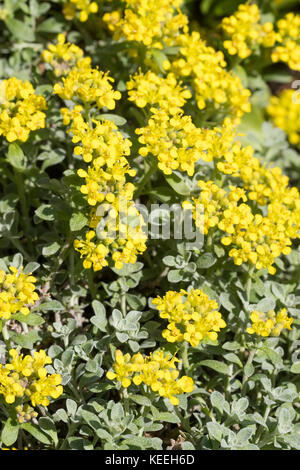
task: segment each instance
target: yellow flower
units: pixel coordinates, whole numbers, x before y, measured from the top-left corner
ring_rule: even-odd
[[[279,94],[279,96],[273,96],[270,98],[270,102],[267,108],[267,112],[271,117],[275,125],[285,131],[288,136],[290,143],[299,147],[300,143],[300,102],[297,98],[298,93],[294,90],[286,89]]]
[[[240,118],[246,112],[250,112],[251,108],[249,100],[250,95],[250,91],[244,88],[239,78],[234,74],[225,70],[226,64],[223,53],[208,46],[201,38],[199,32],[180,34],[173,43],[179,48],[179,52],[170,65],[170,71],[176,75],[185,79],[190,79],[193,90],[194,89],[197,106],[201,110],[212,106],[224,115]]]
[[[53,362],[43,349],[38,352],[34,352],[34,356],[19,354],[14,348],[8,352],[12,358],[10,362],[0,366],[0,392],[4,397],[6,403],[13,404],[17,399],[21,399],[22,405],[29,400],[33,406],[41,405],[45,406],[49,406],[49,397],[56,399],[62,394],[64,388],[60,385],[61,381],[61,374],[48,374],[44,366]],[[18,405],[17,411],[19,414],[23,406]],[[29,416],[32,417],[31,411]]]
[[[75,101],[79,100],[86,104],[95,105],[101,110],[104,106],[110,110],[115,109],[115,101],[120,99],[121,95],[119,91],[114,91],[111,84],[115,80],[101,71],[88,67],[80,68],[76,67],[71,70],[67,76],[62,78],[62,83],[58,83],[54,85],[54,93],[59,95],[62,99]]]
[[[202,136],[202,130],[198,128],[194,125],[190,116],[177,113],[173,116],[164,110],[160,109],[151,108],[152,115],[148,122],[146,127],[136,129],[136,133],[140,136],[138,140],[143,145],[139,150],[140,155],[145,156],[152,153],[158,160],[158,168],[168,175],[174,170],[186,171],[191,177],[194,173],[195,163],[201,158],[207,161],[205,151],[205,142]]]
[[[168,291],[163,298],[159,297],[152,300],[152,302],[160,312],[160,317],[167,319],[169,323],[166,329],[163,331],[162,336],[169,342],[181,342],[185,340],[195,347],[204,339],[217,340],[218,334],[221,328],[225,328],[226,324],[218,310],[218,305],[216,301],[210,299],[204,292],[199,289],[192,289],[188,292],[182,289],[180,292],[172,291]]]
[[[273,309],[265,313],[258,311],[253,311],[250,316],[252,323],[251,327],[248,327],[246,331],[250,334],[256,334],[263,337],[272,336],[279,336],[281,332],[284,328],[291,330],[291,325],[293,321],[293,317],[288,317],[287,310],[283,307],[277,315]]]
[[[76,16],[77,12],[79,12],[79,20],[84,23],[88,18],[91,13],[97,13],[98,9],[98,5],[95,1],[85,0],[69,0],[64,3],[63,12],[67,20],[73,20]]]
[[[125,0],[125,8],[123,13],[121,10],[116,10],[110,13],[104,13],[103,20],[113,34],[114,38],[117,42],[120,38],[124,38],[128,41],[135,41],[143,44],[148,47],[162,49],[164,44],[171,45],[174,39],[180,31],[187,31],[188,18],[178,10],[183,0]]]
[[[36,278],[30,274],[24,274],[22,266],[19,270],[11,265],[10,268],[11,273],[6,273],[2,270],[0,270],[0,318],[7,320],[16,313],[21,313],[24,315],[28,315],[30,311],[29,307],[33,305],[39,298],[38,294],[35,291]]]
[[[118,380],[125,389],[133,383],[137,386],[144,384],[152,389],[153,391],[158,393],[161,397],[168,398],[173,405],[178,405],[179,401],[176,395],[192,392],[194,387],[193,381],[189,376],[184,376],[178,379],[179,373],[176,367],[176,363],[180,361],[169,353],[162,350],[157,350],[148,356],[143,356],[140,352],[131,357],[128,353],[124,355],[119,349],[115,353],[115,361],[113,365],[113,371],[108,371],[106,377],[110,380]]]
[[[27,81],[23,81],[13,77],[7,80],[2,80],[1,85],[0,112],[0,135],[4,135],[9,143],[18,140],[24,143],[28,139],[31,132],[45,127],[45,121],[46,115],[42,111],[46,109],[46,101],[42,96],[36,95],[33,86]]]
[[[81,256],[85,258],[83,264],[84,268],[87,269],[93,267],[94,271],[97,271],[108,265],[107,259],[105,259],[108,253],[108,248],[102,243],[96,243],[91,241],[95,236],[95,231],[89,231],[86,235],[86,241],[76,239],[74,242],[74,247],[76,251],[80,252]]]
[[[277,22],[278,30],[277,37],[277,41],[278,45],[274,49],[271,56],[273,62],[282,62],[287,63],[289,67],[293,70],[300,71],[300,16],[293,13],[288,13],[285,17],[281,19]]]
[[[230,55],[237,55],[241,58],[244,59],[248,57],[261,46],[269,48],[275,44],[276,40],[276,34],[273,28],[273,24],[269,22],[262,24],[260,12],[258,6],[255,4],[250,5],[246,4],[242,4],[232,16],[224,18],[221,23],[221,27],[227,39],[223,43],[225,47]]]
[[[130,81],[127,82],[127,88],[129,97],[129,101],[134,101],[138,107],[143,108],[148,105],[153,106],[157,105],[158,107],[167,111],[171,114],[175,114],[179,112],[187,100],[191,98],[191,92],[180,83],[177,82],[174,74],[168,74],[166,78],[160,77],[151,71],[150,70],[146,73],[140,73],[133,76]]]
[[[49,44],[48,48],[42,52],[42,60],[47,63],[49,63],[54,71],[55,76],[59,77],[67,74],[74,66],[82,70],[85,68],[89,68],[91,64],[91,57],[83,57],[83,50],[74,44],[67,43],[65,34],[59,34],[57,37],[57,45]]]

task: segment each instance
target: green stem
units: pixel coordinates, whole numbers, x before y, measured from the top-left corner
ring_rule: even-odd
[[[211,231],[207,234],[206,241],[206,247],[208,251],[211,251],[213,243],[213,235]]]
[[[129,414],[129,401],[128,392],[127,388],[124,388],[122,392],[123,398],[124,402],[123,400],[124,406],[125,416]]]
[[[121,296],[121,310],[124,318],[126,317],[127,313],[126,297],[126,293],[124,291]]]
[[[29,218],[29,211],[26,199],[26,197],[24,189],[24,181],[22,173],[15,169],[15,181],[17,188],[18,193],[20,202],[22,215],[22,219],[24,231],[28,239],[28,243],[31,250],[33,247],[32,242],[30,234],[31,230],[31,226]]]
[[[266,424],[267,420],[268,417],[271,410],[271,405],[267,405],[263,418],[264,424]],[[259,430],[257,436],[256,443],[259,447],[259,442],[262,435],[265,430],[266,432],[266,427],[265,429],[262,425]],[[270,436],[268,432],[267,439],[264,440],[260,447],[263,447],[268,441]]]
[[[256,348],[249,352],[249,354],[248,359],[246,363],[245,367],[251,364],[252,364],[256,351],[257,351]],[[244,372],[243,378],[242,381],[242,396],[244,396],[246,391],[246,384],[248,377]]]
[[[26,323],[22,322],[21,324],[24,332],[25,334],[28,333],[29,329],[28,331],[28,327]]]
[[[12,237],[10,237],[9,240],[17,249],[23,255],[26,260],[30,261],[32,258],[22,246],[20,242],[16,239]]]
[[[185,341],[184,340],[181,350],[181,354],[183,366],[186,374],[190,373],[189,372],[190,366],[188,356],[188,343]]]
[[[60,267],[63,263],[67,256],[70,248],[72,244],[74,238],[74,234],[70,233],[66,240],[65,244],[62,247],[58,255],[56,263],[48,279],[49,284],[53,278],[58,271]]]
[[[156,161],[153,159],[151,162],[148,170],[138,184],[138,187],[134,195],[136,199],[140,195],[142,191],[142,190],[146,184],[147,184],[150,179],[151,176],[156,169]]]
[[[250,302],[251,295],[252,281],[252,277],[254,270],[254,266],[252,266],[249,271],[248,274],[246,285],[246,291],[247,301]]]

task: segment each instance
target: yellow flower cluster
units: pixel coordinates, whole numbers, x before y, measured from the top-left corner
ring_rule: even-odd
[[[256,334],[263,337],[274,336],[279,336],[281,332],[284,328],[291,330],[291,325],[293,321],[293,318],[288,316],[286,308],[282,308],[277,315],[273,309],[265,313],[258,311],[253,311],[250,316],[252,323],[251,327],[246,330],[249,334]]]
[[[93,162],[95,169],[100,169],[105,163],[111,170],[116,163],[117,166],[114,172],[116,180],[123,182],[125,181],[125,173],[129,173],[132,177],[136,173],[129,169],[128,160],[124,157],[130,155],[131,142],[123,137],[116,126],[112,121],[91,119],[90,123],[86,122],[82,115],[84,110],[82,106],[77,105],[71,110],[64,108],[61,109],[64,124],[67,125],[71,124],[69,131],[72,135],[72,141],[75,145],[74,152],[77,156],[82,156],[83,160],[87,163]],[[121,171],[117,171],[118,165],[122,167]]]
[[[20,354],[13,348],[9,352],[11,358],[10,362],[4,365],[0,364],[0,393],[4,396],[6,403],[13,404],[17,399],[18,403],[30,400],[32,406],[42,405],[47,406],[50,404],[49,397],[56,399],[63,393],[63,388],[60,384],[61,380],[60,374],[48,374],[45,365],[52,363],[51,358],[42,350],[33,353],[33,356]]]
[[[89,225],[90,229],[86,234],[84,240],[75,239],[74,249],[79,252],[84,259],[83,266],[87,269],[92,268],[97,271],[108,265],[107,257],[111,256],[117,269],[121,269],[124,263],[135,263],[138,254],[146,250],[146,236],[143,230],[144,222],[133,201],[134,185],[126,181],[126,176],[135,176],[135,170],[131,169],[126,157],[130,155],[131,142],[122,136],[115,124],[111,121],[94,119],[87,108],[95,103],[99,109],[106,107],[113,110],[116,100],[121,98],[121,94],[113,89],[110,83],[114,80],[95,69],[83,69],[77,68],[71,70],[64,80],[64,84],[55,86],[55,91],[64,99],[78,100],[84,105],[78,104],[71,110],[65,108],[61,110],[64,124],[70,126],[69,131],[72,135],[72,141],[75,145],[74,154],[82,157],[85,162],[90,164],[87,169],[80,168],[77,174],[86,181],[81,187],[81,191],[86,197],[87,202],[90,207]]]
[[[221,313],[217,311],[218,305],[216,301],[210,299],[204,292],[199,289],[192,289],[188,292],[182,289],[180,292],[172,291],[167,292],[164,297],[158,297],[152,300],[152,302],[160,312],[160,317],[167,319],[169,323],[167,327],[161,335],[170,343],[188,341],[195,348],[202,340],[209,339],[215,341],[221,328],[225,328],[226,324],[222,317]]]
[[[24,274],[22,266],[19,270],[11,265],[10,269],[11,273],[7,273],[0,269],[0,317],[6,320],[10,319],[13,314],[17,313],[21,313],[24,315],[28,315],[30,311],[29,307],[33,305],[39,298],[38,294],[35,291],[35,286],[36,278],[30,274]]]
[[[296,15],[293,13],[288,13],[285,17],[279,20],[277,24],[278,28],[277,39],[278,44],[274,49],[271,56],[273,62],[282,62],[287,63],[289,67],[293,70],[300,71],[300,15]]]
[[[109,29],[114,34],[114,38],[117,42],[120,38],[124,38],[129,41],[135,41],[153,48],[162,49],[163,45],[172,45],[175,38],[180,31],[187,31],[188,18],[178,10],[183,0],[124,0],[125,6],[124,11],[118,10],[104,14],[103,19]]]
[[[262,164],[253,154],[253,148],[249,146],[244,148],[241,143],[236,141],[234,128],[231,120],[225,120],[222,128],[217,128],[206,131],[207,155],[212,155],[215,169],[221,173],[238,178],[243,187],[229,185],[229,190],[221,187],[212,181],[199,181],[199,186],[202,190],[199,197],[183,203],[183,207],[192,211],[197,227],[205,234],[213,235],[217,228],[227,234],[220,239],[225,246],[232,246],[228,255],[234,259],[235,264],[249,263],[255,265],[257,269],[266,268],[271,275],[277,271],[273,265],[276,258],[282,254],[287,255],[291,252],[292,239],[299,238],[300,228],[300,196],[297,188],[289,186],[289,180],[278,167],[270,168]],[[254,202],[255,211],[251,207]]]
[[[46,115],[42,111],[46,109],[46,102],[44,97],[35,95],[35,91],[32,85],[27,81],[22,81],[14,77],[4,80],[0,84],[0,135],[4,135],[9,143],[18,140],[24,143],[28,139],[30,132],[40,129],[45,127],[45,121]]]
[[[299,98],[297,99],[298,94],[295,90],[287,89],[282,91],[279,96],[273,96],[270,98],[270,102],[266,110],[273,120],[275,125],[283,130],[287,133],[290,143],[294,145],[300,145],[300,102]]]
[[[152,64],[155,70],[156,66],[151,55],[152,48],[163,49],[166,45],[171,47],[179,53],[171,60],[163,60],[161,66],[190,83],[195,93],[197,104],[200,109],[208,108],[235,117],[240,117],[246,112],[250,112],[250,105],[249,101],[250,91],[244,88],[238,76],[226,70],[226,64],[223,53],[207,45],[198,32],[189,32],[187,16],[182,14],[178,8],[183,1],[178,0],[172,2],[168,0],[126,0],[126,6],[124,11],[118,10],[105,14],[103,18],[114,35],[115,39],[125,38],[129,41],[136,41],[144,44],[148,49],[145,54],[145,63]],[[134,42],[129,52],[133,53]]]
[[[204,152],[205,144],[202,138],[202,131],[194,125],[190,116],[178,112],[174,115],[169,114],[168,112],[162,109],[151,108],[152,115],[148,122],[146,127],[140,128],[135,131],[139,136],[139,142],[143,145],[139,150],[140,155],[146,156],[150,153],[158,159],[158,166],[166,175],[171,174],[173,170],[186,171],[190,176],[194,174],[195,163],[201,158],[206,159],[206,155]]]
[[[76,66],[76,67],[80,69],[89,68],[91,63],[91,57],[83,57],[83,50],[74,44],[66,42],[66,36],[63,34],[59,34],[57,37],[57,44],[49,44],[48,48],[42,52],[42,60],[47,63],[49,63],[54,71],[55,76],[58,77],[68,74],[70,70]]]
[[[84,23],[88,18],[91,13],[98,13],[98,6],[97,2],[88,0],[69,0],[64,3],[63,11],[64,15],[67,20],[73,20],[77,16],[77,12],[79,12],[79,20]]]
[[[191,98],[192,94],[189,90],[176,80],[175,75],[171,73],[166,76],[166,78],[160,77],[150,70],[145,73],[141,72],[131,77],[131,80],[127,82],[127,86],[129,101],[135,102],[136,106],[143,108],[149,105],[153,107],[157,106],[173,115],[179,112],[187,100]]]
[[[249,101],[250,91],[244,88],[239,78],[234,74],[226,70],[226,64],[223,53],[208,46],[201,38],[199,32],[193,32],[189,34],[182,34],[176,38],[176,46],[180,48],[179,53],[172,62],[170,66],[175,75],[187,79],[191,80],[191,84],[195,92],[196,102],[200,110],[213,106],[217,110],[225,114],[234,117],[240,117],[246,112],[250,112],[251,107]]]
[[[81,68],[75,67],[69,72],[67,76],[62,78],[62,83],[56,83],[54,86],[54,93],[59,95],[62,99],[83,102],[90,106],[95,105],[100,109],[105,107],[111,110],[115,108],[115,101],[121,98],[120,92],[113,89],[111,84],[114,80],[106,74],[99,70],[91,67],[85,67]]]
[[[201,224],[203,224],[203,233],[207,235],[210,229],[216,227],[229,233],[233,233],[234,229],[234,225],[241,223],[247,223],[250,209],[246,204],[237,204],[241,198],[245,202],[247,198],[243,189],[233,186],[229,187],[230,191],[227,195],[227,191],[221,188],[212,181],[205,182],[199,180],[198,185],[202,190],[199,198],[192,198],[193,202],[185,201],[182,208],[196,211],[197,208],[203,207],[203,216],[198,210],[198,214],[199,219],[196,219],[196,212],[194,212],[194,217],[199,228],[201,228]]]
[[[229,251],[229,256],[234,259],[235,264],[240,265],[244,262],[249,262],[255,265],[256,269],[267,268],[270,274],[275,274],[276,269],[273,265],[276,258],[282,254],[287,255],[291,252],[290,246],[291,242],[289,238],[284,232],[285,227],[281,225],[280,216],[280,211],[277,215],[277,220],[272,220],[272,217],[264,217],[260,214],[255,214],[251,213],[250,206],[245,206],[249,208],[247,212],[248,218],[245,222],[241,220],[241,223],[236,225],[232,234],[229,234],[222,238],[221,240],[224,245],[231,245],[236,246]]]
[[[271,22],[261,23],[261,17],[259,9],[256,4],[242,4],[232,16],[224,18],[221,23],[221,27],[227,39],[223,43],[225,48],[230,55],[238,55],[242,60],[248,57],[261,46],[268,48],[273,47],[276,41],[277,36]]]
[[[168,398],[173,405],[178,405],[180,400],[175,396],[184,393],[189,393],[193,391],[193,379],[187,376],[183,376],[178,379],[179,373],[176,367],[176,362],[180,362],[177,358],[169,353],[162,350],[158,350],[146,357],[139,353],[135,354],[131,357],[128,353],[124,355],[119,349],[115,353],[115,361],[113,365],[113,371],[108,371],[106,377],[110,380],[116,380],[120,382],[125,389],[133,383],[138,386],[144,384],[153,391],[158,393],[161,397]]]
[[[225,48],[230,55],[238,55],[241,59],[245,59],[257,51],[262,47],[270,49],[271,53],[271,60],[276,63],[281,62],[287,63],[292,70],[300,71],[300,16],[291,12],[277,22],[275,30],[271,22],[262,23],[260,11],[256,4],[242,4],[233,15],[222,20],[221,27],[226,38],[223,43]]]
[[[17,418],[19,423],[21,424],[25,422],[29,422],[30,421],[38,416],[38,413],[28,404],[24,404],[26,405],[20,405],[16,406]]]
[[[81,192],[86,196],[88,204],[91,208],[89,226],[97,229],[97,238],[94,229],[87,232],[85,240],[75,240],[74,247],[85,258],[83,265],[87,269],[91,267],[96,271],[108,265],[106,258],[111,253],[116,269],[122,268],[123,263],[135,263],[137,254],[145,250],[146,236],[142,230],[143,220],[136,208],[133,201],[134,185],[126,182],[126,175],[135,176],[135,171],[131,169],[126,158],[130,153],[131,142],[123,137],[113,122],[92,120],[92,128],[80,115],[75,118],[70,129],[73,136],[73,143],[80,144],[75,147],[74,151],[76,155],[81,155],[84,161],[91,164],[87,169],[78,169],[78,175],[86,181],[81,187]],[[64,122],[68,122],[70,118],[70,113],[67,109],[63,109]],[[138,224],[130,225],[130,217],[138,219]]]

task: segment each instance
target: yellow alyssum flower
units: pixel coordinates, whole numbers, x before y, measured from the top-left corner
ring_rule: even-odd
[[[273,24],[269,22],[262,24],[261,19],[260,10],[256,4],[241,4],[232,16],[224,18],[221,23],[221,27],[227,39],[223,43],[225,48],[230,55],[238,55],[242,60],[248,57],[261,46],[269,48],[275,45],[277,35],[274,30]]]
[[[212,181],[198,183],[202,190],[199,197],[183,203],[184,208],[192,211],[196,225],[203,234],[214,234],[217,228],[226,233],[221,239],[221,243],[226,246],[232,246],[228,255],[234,259],[235,264],[249,263],[255,265],[256,269],[267,268],[270,274],[277,272],[273,265],[276,258],[282,254],[287,255],[291,252],[292,239],[299,238],[300,230],[300,198],[298,189],[289,187],[289,181],[279,168],[266,168],[260,164],[258,160],[249,154],[246,159],[241,160],[241,169],[233,168],[234,176],[240,176],[243,181],[243,188],[229,186],[230,191],[221,188]],[[263,212],[254,214],[247,200],[255,201],[258,207],[263,205]],[[244,164],[248,161],[249,165],[244,168]]]
[[[10,266],[10,274],[0,269],[0,318],[8,320],[16,313],[21,313],[24,315],[28,315],[30,311],[29,307],[33,305],[39,298],[39,297],[35,289],[36,278],[30,274],[25,274],[22,267],[18,270],[16,267]]]
[[[61,380],[60,374],[48,374],[45,365],[53,363],[51,359],[44,350],[34,351],[33,356],[20,354],[15,349],[11,349],[9,352],[12,360],[4,365],[0,364],[0,392],[4,397],[6,403],[13,404],[17,399],[19,403],[24,403],[29,400],[33,406],[41,405],[48,406],[50,402],[49,397],[56,399],[63,393],[63,388],[60,384]]]
[[[300,142],[300,103],[299,96],[297,99],[298,93],[294,90],[286,89],[277,96],[271,96],[269,104],[266,110],[271,117],[275,125],[285,131],[291,144],[299,146]]]
[[[68,42],[66,42],[66,38],[65,34],[59,34],[57,37],[57,44],[48,44],[48,49],[45,49],[42,53],[42,60],[47,63],[50,64],[53,70],[56,77],[59,77],[67,74],[72,68],[76,67],[80,69],[89,68],[91,64],[91,57],[83,57],[84,53],[82,49],[75,45]]]
[[[244,203],[247,199],[247,198],[243,189],[233,186],[229,187],[229,193],[225,190],[221,188],[212,181],[205,182],[200,180],[198,181],[198,185],[202,190],[199,198],[192,198],[192,202],[184,201],[183,208],[187,210],[192,210],[196,225],[200,229],[202,229],[204,234],[208,234],[210,229],[216,227],[233,234],[234,229],[234,225],[246,220],[249,216],[247,213],[248,206],[245,204],[237,204],[241,198]],[[197,208],[203,208],[203,211],[197,211]]]
[[[136,172],[130,168],[126,156],[130,154],[131,142],[123,137],[111,121],[100,121],[92,120],[88,124],[82,117],[82,106],[78,105],[71,110],[62,109],[64,123],[71,126],[69,131],[73,136],[72,140],[75,145],[74,154],[82,156],[84,161],[90,164],[86,170],[82,168],[77,172],[80,177],[85,179],[85,183],[81,186],[80,190],[86,197],[87,202],[92,208],[89,223],[90,228],[96,229],[97,233],[93,230],[89,230],[85,235],[85,240],[76,239],[74,243],[75,250],[79,252],[84,260],[82,266],[86,269],[92,268],[97,271],[108,265],[108,258],[111,257],[117,269],[121,269],[124,263],[135,263],[138,255],[146,250],[146,244],[147,237],[143,230],[144,220],[137,210],[132,200],[135,187],[132,183],[125,182],[127,175],[134,176]],[[130,224],[130,218],[134,219],[134,223]]]
[[[277,36],[277,40],[278,44],[274,49],[271,56],[273,63],[282,62],[287,63],[289,67],[293,70],[300,71],[300,16],[293,13],[288,13],[284,18],[280,19],[277,23],[278,31]]]
[[[190,91],[179,82],[177,82],[174,74],[170,73],[164,78],[159,76],[150,70],[145,73],[141,72],[131,77],[130,81],[128,81],[126,85],[128,91],[129,101],[133,101],[138,107],[143,108],[148,105],[152,107],[156,105],[159,108],[166,110],[172,115],[178,113],[188,99],[190,99],[192,95]]]
[[[128,41],[133,41],[141,43],[148,47],[162,49],[164,44],[171,45],[174,37],[178,35],[180,31],[187,31],[188,18],[178,10],[183,0],[125,0],[125,8],[123,12],[121,9],[108,13],[104,14],[103,19],[112,33],[115,40],[117,41],[122,38]]]
[[[82,117],[82,106],[75,106],[72,111],[65,108],[60,109],[63,116],[64,124],[68,125],[72,123],[68,132],[72,134],[72,142],[76,145],[73,152],[77,155],[82,155],[83,160],[87,163],[91,162],[98,167],[105,164],[111,168],[118,161],[125,161],[124,157],[130,155],[131,141],[123,137],[116,126],[112,121],[104,120],[98,121],[94,119],[89,123]],[[129,173],[132,177],[135,174],[132,169]]]
[[[14,77],[4,80],[0,84],[0,135],[4,135],[9,143],[18,140],[24,143],[28,139],[30,132],[40,129],[45,127],[45,121],[46,115],[42,111],[47,108],[45,98],[39,95],[35,95],[35,91],[32,85],[27,81],[22,81]]]
[[[223,53],[207,45],[198,32],[194,31],[191,33],[180,34],[175,40],[173,45],[179,47],[179,52],[170,65],[170,71],[180,78],[191,80],[191,85],[195,93],[196,102],[200,110],[204,109],[213,105],[216,110],[232,117],[239,118],[246,112],[250,112],[251,108],[249,98],[251,94],[249,90],[244,88],[238,76],[226,70],[226,63]]]
[[[168,398],[173,405],[178,405],[180,400],[175,396],[184,393],[189,393],[193,391],[194,386],[192,378],[184,376],[178,379],[179,373],[176,367],[176,363],[181,361],[169,353],[162,350],[157,350],[148,356],[143,356],[140,352],[132,356],[128,353],[124,355],[119,349],[115,353],[115,361],[113,365],[113,370],[107,372],[106,377],[110,380],[118,380],[124,388],[128,388],[133,383],[138,386],[144,384],[160,395],[161,397]]]
[[[232,245],[233,247],[229,252],[229,256],[233,258],[236,265],[240,265],[245,262],[249,262],[255,265],[256,269],[267,268],[270,274],[275,274],[276,269],[273,265],[276,258],[283,254],[288,255],[291,250],[290,246],[291,242],[290,238],[286,236],[281,228],[280,219],[278,224],[268,216],[264,217],[260,214],[250,214],[250,221],[242,222],[234,227],[234,232],[223,237],[221,241],[225,246]]]
[[[67,20],[71,20],[75,18],[79,11],[79,20],[84,23],[88,18],[91,13],[98,13],[98,6],[97,2],[88,0],[69,0],[64,3],[63,10],[64,15]]]
[[[125,175],[130,172],[129,166],[127,161],[125,158],[114,164],[113,168],[106,168],[94,166],[89,166],[87,170],[79,169],[77,174],[84,179],[86,184],[82,185],[80,189],[83,194],[87,196],[87,201],[89,205],[94,206],[105,201],[112,204],[118,199],[130,200],[132,198],[135,187],[132,183],[125,183]]]
[[[74,242],[74,247],[76,251],[80,252],[81,256],[85,258],[83,262],[83,267],[86,269],[93,267],[94,271],[98,271],[109,264],[106,259],[105,259],[109,252],[108,248],[102,243],[96,243],[92,241],[95,236],[95,232],[91,230],[86,235],[86,240],[80,240],[76,239]]]
[[[256,334],[263,337],[274,336],[279,336],[282,330],[285,329],[291,330],[291,325],[293,321],[293,318],[288,316],[286,308],[283,308],[276,314],[274,310],[271,310],[265,313],[258,311],[253,311],[250,316],[252,323],[251,327],[248,327],[246,331],[250,334]]]
[[[111,257],[114,262],[116,269],[121,269],[124,263],[135,263],[137,259],[137,255],[144,252],[146,248],[147,237],[143,230],[144,220],[137,210],[133,201],[118,197],[111,203],[105,203],[99,206],[101,215],[97,215],[99,209],[92,213],[89,225],[94,228],[97,228],[97,236],[95,230],[90,230],[86,235],[86,241],[76,239],[74,243],[74,247],[81,255],[84,259],[83,266],[87,269],[92,268],[97,271],[108,265],[107,257]],[[130,223],[130,218],[133,218],[133,224]]]
[[[56,84],[55,91],[61,98],[78,102],[72,109],[65,108],[61,109],[64,125],[70,125],[69,131],[72,135],[72,142],[76,145],[74,149],[75,154],[82,157],[85,162],[90,164],[87,169],[78,169],[78,175],[86,180],[79,190],[86,196],[87,204],[92,207],[90,214],[89,227],[97,230],[89,230],[85,235],[85,239],[75,239],[74,244],[75,250],[79,252],[83,261],[83,268],[88,269],[92,268],[97,272],[108,265],[108,256],[112,259],[117,269],[121,269],[124,263],[136,263],[137,255],[146,249],[146,236],[143,229],[144,221],[132,200],[135,188],[133,184],[126,182],[126,175],[134,176],[136,171],[131,169],[126,157],[130,154],[131,142],[123,137],[115,124],[110,121],[103,119],[99,121],[86,115],[96,103],[99,108],[106,107],[113,110],[116,100],[121,98],[121,94],[113,89],[110,83],[114,80],[99,70],[90,68],[82,70],[76,67],[64,78],[62,84]],[[135,219],[131,224],[130,219]]]
[[[181,289],[180,292],[173,291],[169,291],[162,297],[159,296],[151,301],[160,312],[160,317],[167,319],[169,323],[167,327],[161,335],[170,343],[188,341],[194,348],[202,341],[206,339],[217,340],[218,334],[221,328],[225,328],[226,324],[222,317],[221,313],[217,311],[218,307],[218,303],[214,300],[210,299],[204,292],[199,289],[192,289],[188,291]]]
[[[179,113],[172,115],[161,109],[151,108],[152,115],[148,121],[147,126],[135,130],[135,132],[140,136],[138,140],[143,145],[139,150],[140,155],[144,156],[151,154],[158,159],[158,168],[168,175],[174,170],[186,171],[190,177],[194,174],[195,163],[201,158],[208,162],[207,155],[204,151],[206,147],[202,134],[202,130],[194,125],[190,116]]]
[[[115,80],[101,71],[90,67],[78,68],[77,67],[72,69],[66,77],[62,77],[62,83],[56,83],[54,86],[54,93],[59,95],[63,99],[76,101],[78,100],[86,104],[97,106],[101,110],[104,106],[110,110],[115,109],[115,101],[121,99],[121,93],[113,89],[111,85]]]

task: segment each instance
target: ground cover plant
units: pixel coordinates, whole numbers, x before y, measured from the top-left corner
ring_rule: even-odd
[[[299,397],[300,349],[300,193],[300,5],[298,1],[140,0],[0,0],[1,42],[0,73],[0,395],[1,449],[34,450],[127,450],[148,449],[245,450],[300,449]]]

